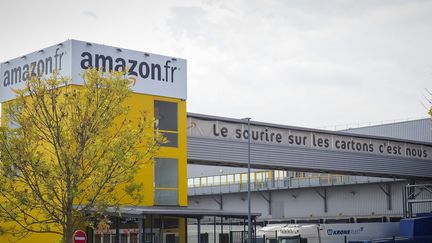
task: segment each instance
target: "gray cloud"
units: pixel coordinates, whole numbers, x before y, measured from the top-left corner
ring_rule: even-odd
[[[189,85],[190,97],[189,107],[192,111],[228,115],[239,117],[252,115],[259,120],[314,126],[321,124],[335,124],[365,121],[386,120],[390,117],[397,118],[412,117],[414,113],[426,116],[420,101],[422,90],[428,86],[431,78],[424,69],[432,64],[428,54],[432,50],[427,42],[432,40],[432,31],[427,29],[432,22],[432,18],[428,13],[432,8],[429,1],[380,1],[376,2],[338,1],[323,2],[307,1],[233,1],[229,11],[215,0],[201,5],[199,11],[175,11],[168,23],[172,33],[188,33],[178,37],[182,44],[188,43],[184,51],[195,58],[189,61],[190,79]]]
[[[66,2],[61,6],[56,5],[54,0],[29,2],[29,7],[23,10],[18,2],[10,1],[5,7],[10,10],[0,15],[0,26],[6,34],[2,38],[0,49],[4,61],[69,38],[74,38],[127,48],[181,57],[188,59],[188,111],[235,117],[252,117],[257,120],[303,126],[317,126],[426,116],[423,97],[425,88],[431,89],[432,45],[432,0],[332,0],[326,1],[304,0],[237,0],[225,1],[221,0],[159,1],[150,3],[145,1],[133,0],[127,3],[129,11],[121,11],[114,0],[96,1],[79,0]],[[27,17],[10,22],[17,10]],[[28,19],[32,19],[34,25],[51,27],[28,29]],[[104,19],[103,24],[110,28],[101,28],[100,21],[88,21],[97,17]],[[79,6],[86,6],[87,13]],[[32,41],[27,41],[30,34]]]
[[[186,35],[189,38],[199,38],[202,33],[202,28],[204,24],[206,12],[203,8],[197,7],[172,7],[171,11],[173,15],[167,22],[171,30],[176,38],[180,38],[182,35]]]
[[[82,13],[84,16],[96,19],[98,19],[98,18],[97,14],[92,11],[88,10],[84,10],[83,12],[82,10]]]

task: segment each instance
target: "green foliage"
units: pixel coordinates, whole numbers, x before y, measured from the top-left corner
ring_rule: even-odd
[[[104,72],[94,69],[88,69],[83,75],[85,82],[84,86],[71,85],[68,79],[55,74],[48,78],[33,77],[27,84],[25,89],[16,91],[17,95],[16,99],[4,105],[7,126],[2,127],[0,131],[0,220],[4,222],[14,221],[17,227],[9,229],[11,233],[18,234],[30,232],[51,233],[61,234],[66,242],[71,242],[73,232],[89,220],[89,212],[96,214],[101,213],[108,206],[115,206],[130,197],[130,205],[142,199],[142,185],[134,181],[135,173],[146,163],[150,163],[158,149],[158,144],[162,138],[153,134],[154,119],[145,116],[146,112],[133,116],[126,102],[131,93],[129,81],[122,72]]]

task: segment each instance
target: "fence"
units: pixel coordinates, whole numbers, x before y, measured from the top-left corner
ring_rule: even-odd
[[[251,173],[251,191],[269,190],[273,190],[293,188],[318,187],[325,186],[346,185],[357,184],[374,183],[395,181],[397,179],[372,177],[343,175],[325,174],[314,173],[294,172],[272,170],[274,171],[260,171]],[[228,193],[233,193],[247,191],[247,173],[238,173],[240,174],[218,175],[198,177],[188,179],[188,192],[189,196],[198,195]]]

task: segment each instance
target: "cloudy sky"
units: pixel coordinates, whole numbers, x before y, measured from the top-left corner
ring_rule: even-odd
[[[426,89],[432,89],[432,1],[410,0],[399,1],[384,0],[340,1],[296,0],[254,0],[148,1],[42,0],[34,1],[12,0],[0,0],[0,62],[58,43],[71,38],[188,59],[188,111],[236,118],[251,117],[255,120],[301,126],[314,127],[426,117]]]

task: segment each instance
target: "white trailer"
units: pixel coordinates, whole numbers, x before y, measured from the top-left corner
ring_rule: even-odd
[[[258,235],[264,235],[267,243],[342,243],[351,241],[368,240],[383,238],[390,238],[399,235],[399,222],[387,222],[385,223],[362,223],[340,224],[318,224],[300,225],[296,224],[276,225],[269,225],[260,229]]]

